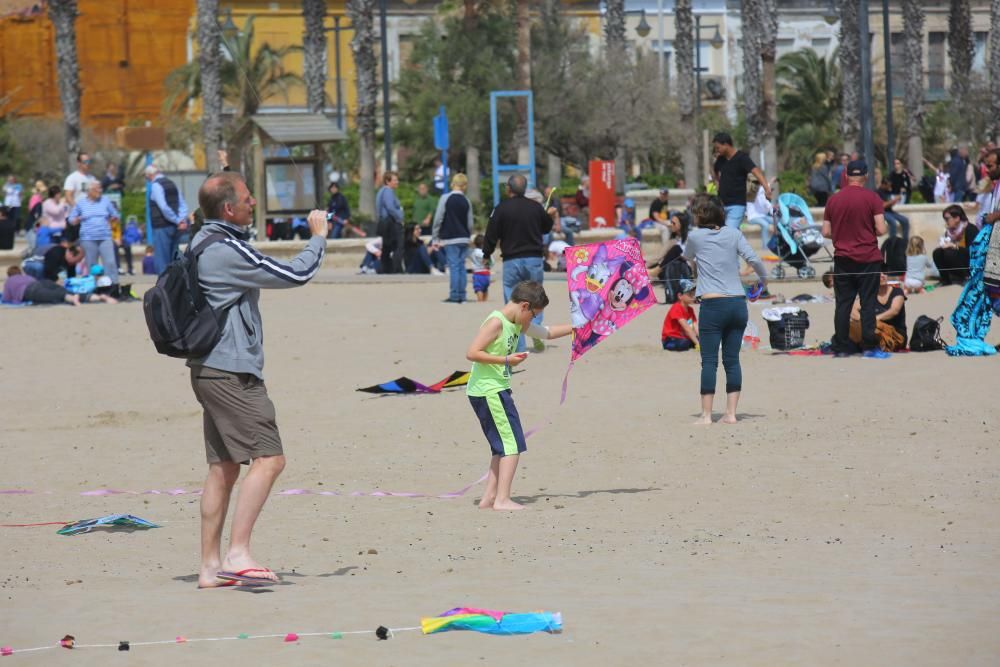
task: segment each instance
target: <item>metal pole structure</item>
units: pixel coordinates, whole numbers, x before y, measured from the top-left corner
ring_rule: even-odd
[[[342,106],[341,72],[340,49],[340,17],[335,15],[334,20],[335,61],[336,87],[337,119],[337,123],[340,130],[344,130],[344,122]]]
[[[146,178],[145,189],[145,242],[147,246],[155,248],[155,244],[152,232],[151,219],[151,182]],[[145,164],[147,167],[153,165],[153,157],[152,152],[148,151],[145,154]]]
[[[663,0],[657,0],[657,21],[658,53],[657,57],[659,78],[662,86],[664,81],[664,28],[663,5]]]
[[[871,69],[871,46],[869,28],[869,0],[859,0],[859,18],[861,77],[861,116],[860,120],[862,144],[865,160],[869,167],[867,184],[870,189],[874,189],[874,154],[873,131],[873,109],[871,89],[872,74]]]
[[[696,81],[696,89],[695,93],[696,99],[696,111],[700,112],[701,106],[701,68],[700,45],[700,15],[696,14],[694,16],[695,29],[694,34],[695,57],[696,61],[695,67]]]
[[[385,171],[392,171],[392,150],[390,118],[389,81],[388,58],[387,11],[387,0],[380,0],[381,59],[382,75],[384,141],[385,161]]]
[[[883,24],[884,55],[885,69],[886,99],[887,147],[887,156],[886,175],[892,170],[894,165],[894,142],[895,144],[893,113],[893,94],[891,52],[891,37],[889,21],[889,0],[882,0]]]

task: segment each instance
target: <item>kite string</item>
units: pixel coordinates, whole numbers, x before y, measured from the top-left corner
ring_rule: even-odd
[[[205,642],[246,640],[270,638],[284,638],[290,643],[297,640],[291,638],[331,636],[333,639],[348,635],[357,635],[376,634],[376,630],[356,630],[352,631],[341,631],[298,633],[275,633],[252,635],[194,638],[189,639],[179,636],[172,640],[163,640],[132,642],[128,642],[129,647]],[[36,647],[14,649],[9,647],[4,647],[4,655],[51,650],[65,647],[60,643]],[[101,648],[121,648],[122,644],[118,643],[88,644],[72,644],[71,650]],[[387,628],[390,636],[396,633],[409,632],[423,630],[418,625],[409,627]]]

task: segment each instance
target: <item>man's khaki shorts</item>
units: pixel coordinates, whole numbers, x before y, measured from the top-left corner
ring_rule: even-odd
[[[191,384],[196,397],[204,410],[203,418],[207,463],[214,463],[230,461],[243,464],[262,456],[283,455],[283,450],[276,422],[275,408],[268,396],[264,381],[251,374],[235,373],[204,367],[191,367]]]

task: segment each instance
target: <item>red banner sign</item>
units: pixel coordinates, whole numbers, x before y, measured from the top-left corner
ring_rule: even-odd
[[[589,204],[590,222],[590,228],[615,227],[615,206],[616,202],[615,187],[615,166],[613,161],[591,160],[589,164],[590,187],[591,191]]]

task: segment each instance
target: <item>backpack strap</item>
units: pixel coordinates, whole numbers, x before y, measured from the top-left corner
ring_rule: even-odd
[[[192,248],[189,244],[187,251],[191,256],[196,258],[201,254],[211,245],[219,241],[226,239],[227,235],[219,232],[210,234],[196,246]]]

